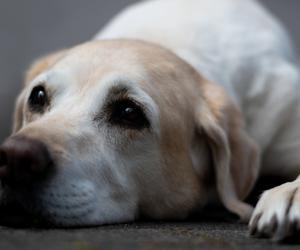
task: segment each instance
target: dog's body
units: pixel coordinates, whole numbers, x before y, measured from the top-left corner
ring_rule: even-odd
[[[263,157],[263,167],[261,171],[266,174],[276,174],[296,177],[299,173],[300,151],[300,111],[299,88],[300,81],[298,69],[294,63],[294,53],[289,40],[285,32],[272,16],[263,9],[256,1],[250,0],[243,1],[237,0],[186,0],[167,0],[143,2],[127,9],[120,14],[94,38],[99,39],[110,39],[123,38],[138,39],[155,43],[169,49],[185,60],[209,80],[222,85],[241,109],[246,121],[247,131],[258,144]]]
[[[0,153],[0,175],[6,187],[6,196],[12,196],[27,209],[39,214],[56,224],[71,225],[84,225],[111,223],[133,220],[140,214],[155,218],[183,218],[209,201],[219,199],[231,211],[248,221],[252,211],[251,207],[241,201],[251,191],[259,174],[277,174],[286,178],[296,178],[300,171],[300,91],[299,71],[296,66],[292,47],[282,27],[255,0],[154,0],[140,3],[124,11],[96,36],[95,40],[68,50],[61,51],[38,60],[28,72],[25,87],[19,98],[15,115],[14,134],[2,147]],[[285,226],[300,221],[300,199],[298,189],[299,183],[294,181],[267,192],[259,203],[250,226],[261,233],[283,237],[289,232]],[[22,166],[24,158],[30,173],[30,185]],[[274,226],[276,221],[276,230],[266,232],[266,226]],[[40,179],[40,172],[53,174]],[[39,157],[29,152],[28,147],[39,153]],[[55,171],[49,169],[49,165],[55,165]],[[29,185],[24,189],[24,182]]]
[[[242,1],[238,0],[167,0],[163,1],[157,0],[138,4],[125,10],[97,35],[96,39],[126,38],[139,39],[156,43],[171,50],[190,64],[207,78],[223,86],[242,111],[246,124],[246,130],[259,146],[260,162],[259,175],[276,175],[290,179],[298,177],[300,170],[300,83],[299,69],[295,62],[295,54],[287,35],[280,25],[257,1],[251,0]],[[259,205],[251,223],[252,229],[267,235],[277,232],[270,232],[276,217],[280,224],[286,226],[286,221],[296,221],[300,212],[300,200],[295,199],[298,205],[287,204],[295,197],[295,190],[300,184],[294,183],[274,190],[273,193],[283,193],[277,201],[273,194],[265,195]],[[285,215],[291,206],[293,208],[290,215]],[[284,237],[284,233],[275,236]]]

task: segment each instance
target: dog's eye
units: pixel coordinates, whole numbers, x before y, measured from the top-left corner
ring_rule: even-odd
[[[32,111],[40,112],[44,110],[45,107],[48,103],[48,97],[45,88],[42,86],[37,86],[33,88],[29,98],[29,105]]]
[[[146,116],[141,107],[132,101],[130,100],[119,100],[121,101],[117,101],[111,105],[110,109],[111,109],[109,121],[112,124],[133,129],[142,129],[150,126],[149,122]]]

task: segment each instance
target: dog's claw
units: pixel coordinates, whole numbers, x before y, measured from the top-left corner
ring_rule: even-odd
[[[249,230],[250,228],[250,235],[255,236],[257,232],[257,225],[259,221],[259,220],[262,215],[261,213],[260,213],[256,215],[251,222],[250,225]]]
[[[263,227],[260,231],[259,235],[263,237],[272,237],[276,233],[279,228],[278,225],[278,221],[276,217],[276,215],[273,215],[269,223],[269,224],[263,226]]]
[[[257,237],[261,237],[270,238],[274,242],[283,242],[292,240],[297,239],[299,242],[299,231],[300,221],[299,210],[300,212],[299,200],[300,196],[299,181],[295,181],[293,182],[287,183],[267,191],[263,194],[256,207],[252,218],[249,224],[249,230],[251,235]]]

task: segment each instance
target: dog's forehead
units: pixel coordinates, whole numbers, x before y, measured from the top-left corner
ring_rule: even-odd
[[[53,82],[61,81],[65,80],[74,85],[90,85],[99,83],[99,80],[105,76],[113,73],[121,75],[144,74],[144,69],[139,62],[137,52],[127,47],[120,47],[108,46],[104,43],[89,43],[74,48],[69,51],[66,56],[54,65],[47,73],[47,77],[50,82],[51,78]]]
[[[56,79],[59,78],[64,78],[74,84],[84,85],[89,84],[97,84],[101,78],[109,74],[115,73],[128,78],[132,77],[139,78],[143,78],[152,74],[160,74],[163,72],[168,72],[171,67],[183,69],[177,64],[182,63],[174,54],[156,45],[139,41],[127,40],[110,40],[106,41],[93,41],[75,47],[69,50],[55,65],[45,72],[48,80],[52,78],[54,83],[65,79]],[[163,69],[167,67],[167,71]]]

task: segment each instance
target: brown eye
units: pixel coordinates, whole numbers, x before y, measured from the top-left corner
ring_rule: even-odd
[[[150,124],[142,108],[130,100],[119,100],[112,104],[110,108],[111,112],[110,113],[109,122],[112,124],[117,125],[128,128],[135,129],[142,129],[150,126]]]
[[[33,88],[29,98],[29,105],[31,110],[37,112],[42,112],[47,105],[48,105],[48,97],[45,88],[42,86],[37,86]]]

